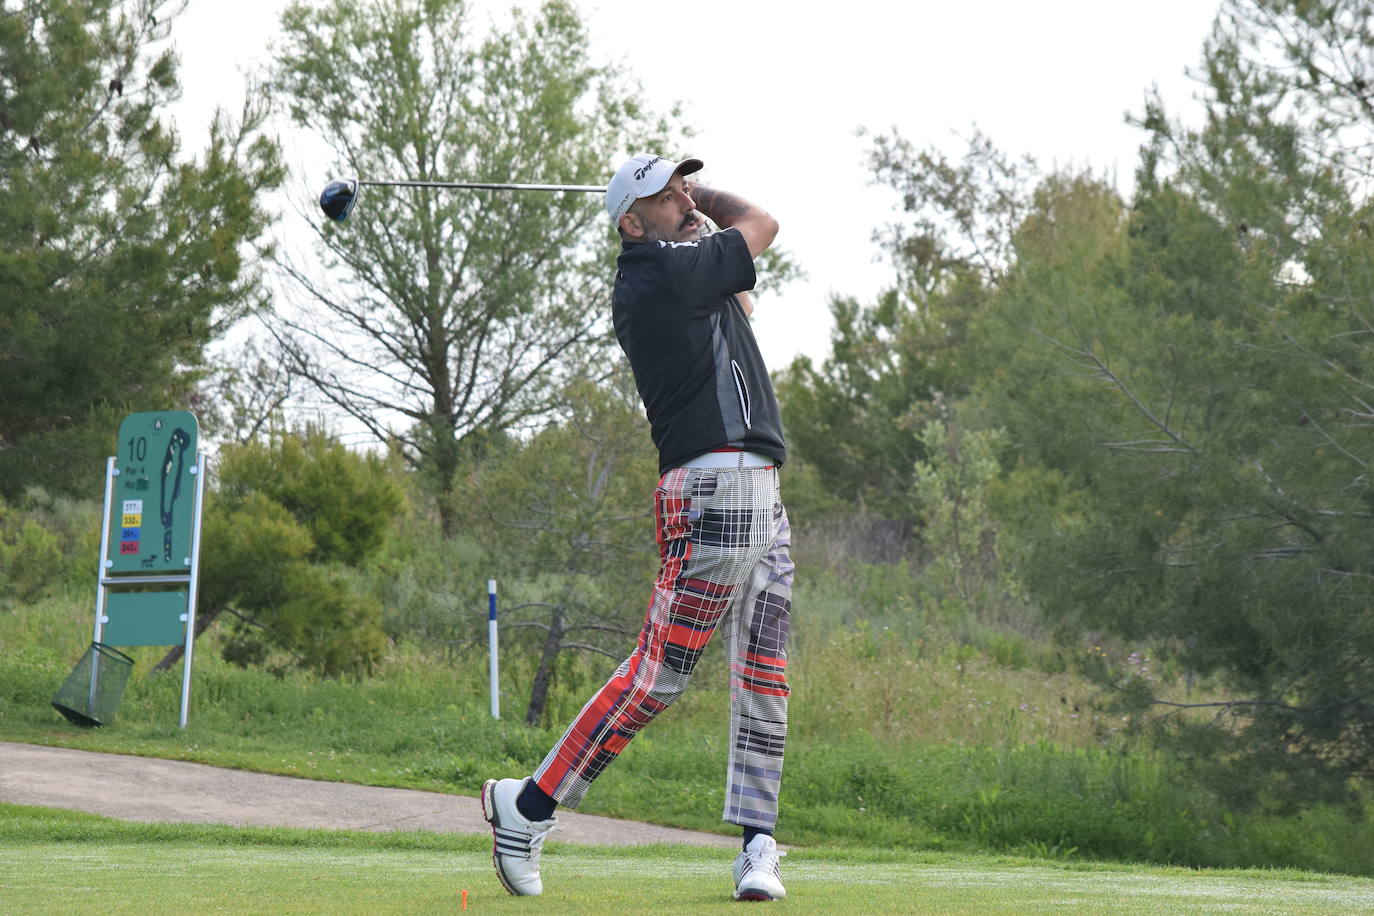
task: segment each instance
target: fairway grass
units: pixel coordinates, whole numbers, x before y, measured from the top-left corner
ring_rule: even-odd
[[[92,816],[0,805],[0,911],[8,914],[319,913],[342,914],[458,914],[462,890],[468,890],[468,913],[628,914],[633,913],[739,913],[742,905],[731,900],[729,851],[670,846],[611,849],[551,843],[543,865],[547,893],[538,899],[508,897],[491,870],[488,837],[128,824]],[[769,912],[824,913],[1202,913],[1327,914],[1374,913],[1374,879],[1288,871],[1207,871],[923,853],[794,849],[783,863],[789,898],[769,905]]]

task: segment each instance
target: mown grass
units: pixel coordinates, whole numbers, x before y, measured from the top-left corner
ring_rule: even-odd
[[[562,914],[739,912],[729,895],[729,853],[692,847],[656,846],[610,849],[551,843],[545,857],[546,893],[536,900],[509,897],[491,872],[489,838],[420,833],[376,833],[121,823],[96,816],[0,805],[0,910],[14,914],[231,912],[236,913],[455,913],[467,889],[468,912],[553,912]],[[783,861],[789,897],[770,905],[770,912],[947,913],[1049,912],[1187,914],[1210,913],[1357,913],[1374,907],[1374,880],[1288,871],[1240,870],[1198,871],[1177,868],[1046,862],[1013,857],[863,849],[797,848]]]

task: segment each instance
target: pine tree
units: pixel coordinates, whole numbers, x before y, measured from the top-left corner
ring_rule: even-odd
[[[209,343],[236,319],[262,303],[253,247],[268,224],[260,197],[283,177],[274,145],[253,135],[263,111],[250,105],[235,124],[221,112],[200,155],[187,157],[177,134],[162,118],[178,92],[175,52],[165,43],[181,3],[33,0],[0,4],[0,393],[0,495],[11,495],[33,485],[77,493],[98,489],[101,458],[109,453],[119,418],[126,412],[184,405]]]

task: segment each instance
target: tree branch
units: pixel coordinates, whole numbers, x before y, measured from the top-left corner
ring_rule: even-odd
[[[1162,432],[1178,447],[1173,450],[1189,454],[1200,454],[1199,450],[1194,447],[1164,421],[1157,417],[1109,366],[1090,349],[1072,347],[1033,328],[1032,333],[1054,346],[1073,355],[1092,369],[1095,374],[1105,379],[1126,397],[1141,415]],[[1162,449],[1151,449],[1157,451]]]

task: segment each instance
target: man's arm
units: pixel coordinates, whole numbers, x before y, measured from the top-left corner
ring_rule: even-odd
[[[752,297],[748,291],[740,291],[735,294],[743,312],[747,318],[752,315],[753,307]]]
[[[687,181],[685,188],[699,210],[722,228],[735,228],[744,238],[751,256],[756,258],[771,245],[778,231],[778,222],[766,211],[734,194]]]

